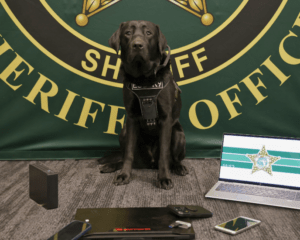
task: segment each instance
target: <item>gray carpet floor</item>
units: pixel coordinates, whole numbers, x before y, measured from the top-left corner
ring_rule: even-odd
[[[186,177],[172,175],[174,188],[168,191],[156,188],[157,170],[145,169],[134,169],[132,173],[132,179],[129,185],[117,186],[112,184],[116,172],[107,174],[100,174],[98,162],[94,160],[41,161],[41,163],[59,174],[59,208],[51,210],[47,210],[37,204],[29,198],[29,165],[37,161],[0,161],[0,240],[11,240],[35,240],[47,239],[57,231],[72,221],[78,208],[113,208],[146,207],[164,207],[170,204],[177,204],[200,205],[214,213],[212,218],[194,220],[192,224],[196,233],[196,239],[287,239],[292,240],[300,239],[300,211],[296,210],[221,200],[207,199],[204,196],[216,182],[218,178],[220,161],[216,159],[185,159],[183,162],[190,172]],[[213,229],[216,225],[241,215],[261,220],[261,225],[235,236],[231,236]]]

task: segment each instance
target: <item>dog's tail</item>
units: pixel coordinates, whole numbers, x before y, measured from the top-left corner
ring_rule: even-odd
[[[116,152],[98,159],[98,163],[101,165],[100,168],[100,172],[103,173],[110,173],[118,170],[121,169],[121,168],[123,164],[122,159],[122,155],[121,150],[120,152]]]

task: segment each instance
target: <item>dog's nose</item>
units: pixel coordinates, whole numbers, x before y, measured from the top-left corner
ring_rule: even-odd
[[[139,50],[144,48],[142,47],[144,47],[142,42],[140,41],[137,41],[133,42],[133,49]]]

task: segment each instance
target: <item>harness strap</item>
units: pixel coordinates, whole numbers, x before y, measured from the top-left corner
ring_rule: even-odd
[[[171,50],[168,44],[167,46],[168,50],[168,54],[163,64],[155,68],[157,69],[154,70],[154,74],[155,76],[157,72],[161,69],[167,66],[168,63],[170,59],[170,57]],[[176,100],[181,92],[182,92],[178,85],[175,81],[173,77],[173,82],[174,82],[176,89],[175,94],[175,98]]]
[[[167,66],[168,63],[170,59],[170,55],[171,51],[170,47],[167,45],[168,50],[168,54],[163,64],[158,66],[158,68],[157,66],[155,70],[154,68],[154,74],[155,76],[157,72],[161,69]]]

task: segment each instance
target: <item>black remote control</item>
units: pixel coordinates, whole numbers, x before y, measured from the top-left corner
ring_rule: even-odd
[[[199,206],[193,205],[168,205],[167,208],[168,208],[176,215],[180,217],[190,217],[201,218],[205,218],[212,217],[213,214],[209,211]]]

